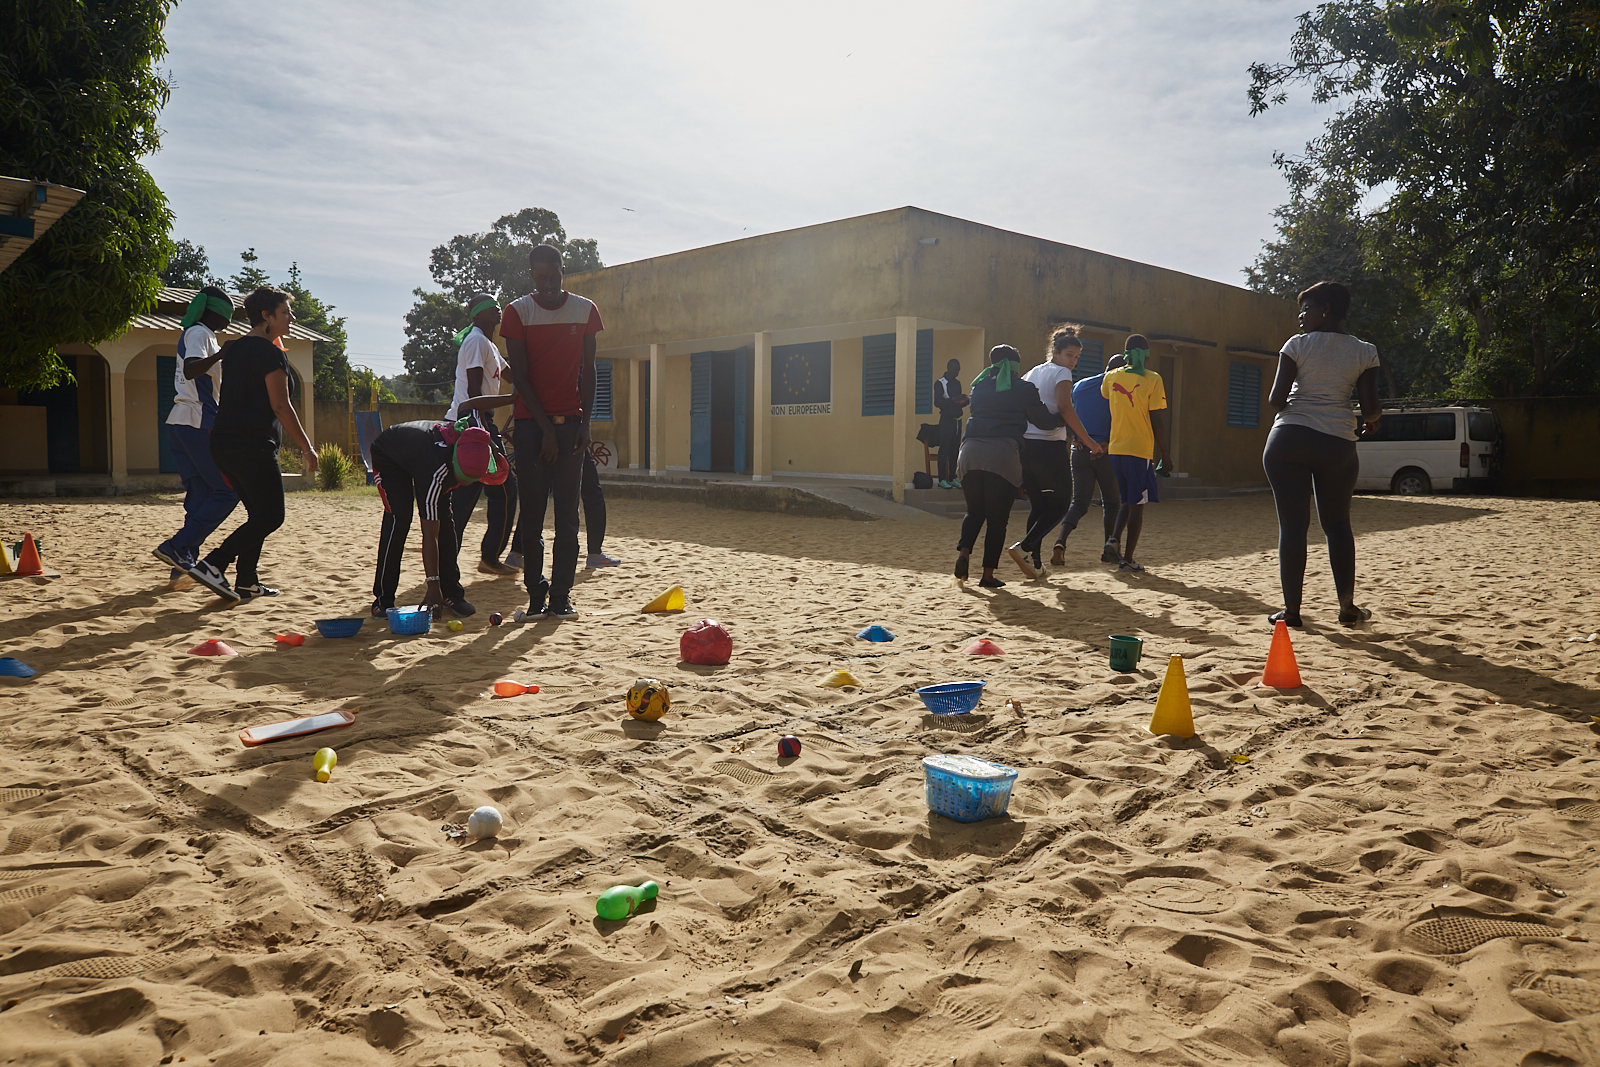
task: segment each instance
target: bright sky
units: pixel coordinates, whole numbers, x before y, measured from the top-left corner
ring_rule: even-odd
[[[174,94],[163,115],[164,147],[148,164],[175,211],[174,235],[205,245],[217,274],[234,273],[238,251],[252,246],[276,280],[297,260],[311,289],[348,317],[351,362],[399,374],[405,315],[417,286],[432,287],[427,265],[431,248],[526,206],[555,210],[570,236],[595,238],[608,265],[908,204],[1235,284],[1273,230],[1270,211],[1287,198],[1272,152],[1298,152],[1326,116],[1303,101],[1252,120],[1245,95],[1250,61],[1282,59],[1305,0],[1037,0],[975,3],[809,0],[805,3],[482,0],[435,2],[191,0],[174,8],[167,30]]]

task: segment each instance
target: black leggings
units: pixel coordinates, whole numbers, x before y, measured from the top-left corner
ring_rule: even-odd
[[[1355,550],[1350,515],[1351,500],[1360,468],[1356,443],[1297,425],[1278,425],[1270,432],[1263,456],[1263,465],[1274,494],[1279,524],[1280,581],[1286,610],[1298,613],[1302,600],[1311,496],[1315,493],[1319,521],[1325,536],[1337,594],[1341,603],[1352,599],[1355,582]]]
[[[1017,487],[992,471],[970,470],[961,480],[966,506],[966,514],[963,520],[958,549],[969,551],[975,545],[979,530],[987,524],[982,563],[982,567],[990,569],[998,566],[1001,553],[1005,547],[1007,521],[1017,497]]]
[[[258,583],[258,563],[265,539],[284,524],[285,512],[284,489],[275,449],[268,445],[237,445],[213,434],[209,443],[212,458],[246,509],[248,519],[206,556],[206,560],[222,572],[236,562],[235,586],[252,586]]]

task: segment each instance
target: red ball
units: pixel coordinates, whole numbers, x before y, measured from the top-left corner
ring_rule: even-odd
[[[687,630],[680,639],[680,657],[684,662],[701,665],[724,665],[729,662],[732,652],[732,640],[726,629],[714,619],[702,619]]]
[[[793,735],[786,735],[778,741],[778,751],[780,757],[794,757],[800,754],[802,747],[800,740]]]

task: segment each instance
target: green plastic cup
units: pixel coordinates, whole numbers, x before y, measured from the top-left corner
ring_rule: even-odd
[[[1111,669],[1118,671],[1133,671],[1142,656],[1142,639],[1126,635],[1109,635],[1110,644],[1109,657]]]

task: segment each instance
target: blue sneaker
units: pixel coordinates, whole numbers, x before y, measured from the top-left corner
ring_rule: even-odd
[[[152,555],[172,568],[178,570],[186,571],[196,563],[195,553],[185,553],[169,540],[152,550]]]

